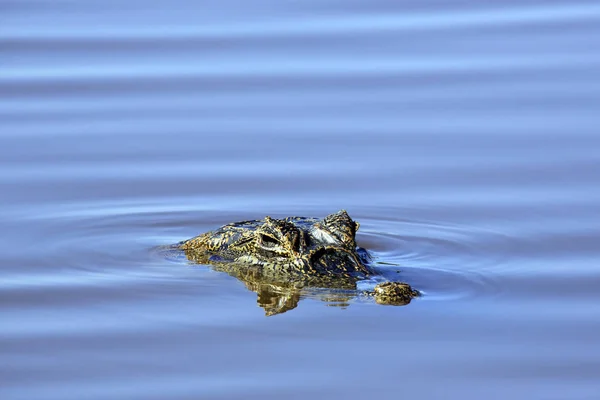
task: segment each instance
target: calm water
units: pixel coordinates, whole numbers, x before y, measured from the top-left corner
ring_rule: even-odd
[[[5,0],[0,7],[0,145],[0,398],[5,399],[267,399],[400,397],[482,399],[598,399],[600,390],[600,5],[594,1],[452,1],[267,1],[243,2],[140,1],[59,1]],[[256,295],[227,274],[158,257],[151,248],[181,240],[234,220],[291,215],[322,216],[343,208],[362,224],[357,241],[427,295],[404,307],[382,306],[356,298],[344,305],[308,293],[293,311],[269,317],[257,306]]]

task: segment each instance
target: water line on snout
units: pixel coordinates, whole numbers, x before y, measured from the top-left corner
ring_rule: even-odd
[[[309,256],[309,263],[312,267],[316,263],[318,259],[328,254],[343,253],[346,258],[354,264],[356,272],[357,270],[366,274],[371,274],[367,268],[354,253],[344,247],[336,246],[329,246],[327,247],[322,247],[311,252]]]

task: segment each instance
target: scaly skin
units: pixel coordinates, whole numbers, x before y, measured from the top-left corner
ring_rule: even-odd
[[[356,282],[377,274],[368,264],[369,254],[363,249],[357,248],[355,238],[359,224],[351,219],[346,211],[342,210],[323,219],[296,217],[277,219],[267,217],[263,220],[255,220],[232,223],[182,242],[173,246],[184,251],[189,260],[201,264],[210,264],[217,270],[223,271],[243,281],[249,289],[258,293],[259,304],[266,310],[267,315],[281,313],[296,307],[300,297],[300,290],[305,287],[356,290]],[[363,293],[374,297],[379,304],[404,305],[420,294],[404,282],[386,282],[377,285],[373,291]],[[347,300],[352,297],[341,294],[335,299]]]

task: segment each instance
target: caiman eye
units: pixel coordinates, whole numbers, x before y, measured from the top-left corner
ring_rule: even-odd
[[[267,249],[275,248],[276,247],[280,247],[280,244],[278,240],[268,235],[262,234],[260,236],[260,240],[261,246]]]

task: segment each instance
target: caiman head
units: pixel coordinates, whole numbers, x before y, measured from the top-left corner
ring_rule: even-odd
[[[264,220],[246,221],[226,225],[214,231],[209,232],[181,243],[180,248],[197,261],[211,263],[231,263],[257,266],[267,270],[292,273],[354,277],[364,277],[370,273],[364,262],[364,255],[357,251],[356,241],[355,237],[359,224],[351,219],[344,209],[320,220],[311,218],[293,217],[277,219],[266,216]]]
[[[258,303],[268,315],[278,314],[295,308],[301,298],[302,289],[306,287],[342,289],[337,292],[318,295],[320,299],[336,305],[348,305],[347,300],[353,296],[344,290],[356,291],[358,281],[366,278],[374,273],[367,267],[368,257],[366,250],[358,248],[355,239],[359,224],[351,219],[343,209],[322,219],[298,217],[289,217],[281,219],[266,217],[262,220],[255,220],[232,223],[169,247],[169,251],[176,249],[183,250],[190,261],[201,264],[211,264],[213,269],[224,272],[239,279],[251,290],[258,294]],[[384,282],[375,286],[374,290],[362,293],[373,297],[380,304],[404,305],[420,294],[407,284],[400,282]]]

